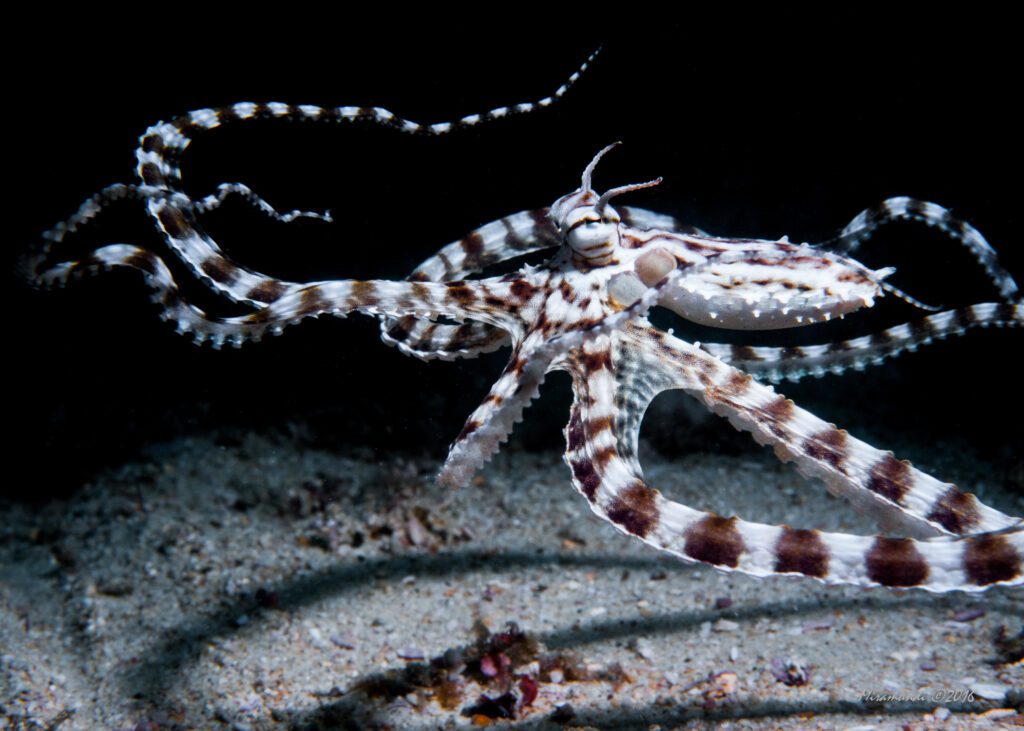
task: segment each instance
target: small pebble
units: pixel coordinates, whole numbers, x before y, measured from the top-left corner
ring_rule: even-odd
[[[1005,718],[1011,718],[1017,716],[1017,711],[1012,708],[994,708],[980,714],[979,717],[988,720],[997,720]]]
[[[740,626],[737,622],[726,619],[718,619],[713,626],[713,631],[721,633],[734,632],[738,630]]]
[[[404,647],[397,650],[397,656],[402,659],[407,660],[421,660],[425,658],[425,654],[424,651],[416,647]]]
[[[355,649],[355,643],[353,639],[350,635],[339,635],[335,634],[330,636],[330,641],[336,646],[343,649]]]
[[[802,631],[805,633],[822,630],[826,630],[832,628],[835,622],[831,619],[823,619],[821,620],[817,620],[805,622],[802,625]]]
[[[958,622],[969,622],[985,616],[986,610],[982,608],[971,608],[955,613],[952,619]]]
[[[647,660],[653,660],[656,658],[657,654],[656,650],[649,640],[641,638],[636,640],[633,644],[633,648],[639,656]]]
[[[974,694],[984,699],[1000,702],[1004,699],[1011,688],[1005,685],[986,683],[971,683],[968,687]]]

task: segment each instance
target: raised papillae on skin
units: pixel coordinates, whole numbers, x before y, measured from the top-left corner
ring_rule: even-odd
[[[594,512],[625,533],[681,559],[757,576],[802,575],[830,583],[972,592],[1024,583],[1024,523],[817,418],[764,382],[858,369],[945,337],[988,326],[1020,326],[1024,321],[1018,287],[981,233],[937,204],[894,197],[856,216],[837,237],[820,244],[715,237],[661,214],[612,202],[660,182],[625,185],[599,194],[591,184],[599,160],[615,146],[606,147],[587,165],[578,188],[546,208],[515,213],[476,229],[423,262],[403,281],[336,280],[297,282],[267,276],[228,258],[199,221],[229,196],[240,196],[278,220],[329,215],[297,211],[282,215],[243,184],[226,184],[201,199],[183,192],[180,161],[193,136],[227,123],[269,117],[378,124],[403,132],[435,135],[548,106],[564,95],[593,57],[550,97],[442,123],[419,124],[377,107],[335,107],[247,102],[191,112],[148,128],[136,153],[139,183],[112,185],[87,201],[67,221],[54,228],[25,260],[26,275],[38,286],[64,285],[73,275],[118,267],[137,269],[149,284],[166,320],[199,343],[242,345],[310,317],[358,312],[380,318],[382,339],[403,353],[423,359],[471,358],[510,345],[509,363],[453,443],[439,478],[462,485],[499,449],[551,370],[569,372],[575,397],[565,435],[572,483]],[[640,423],[654,396],[670,388],[683,390],[809,476],[819,477],[836,493],[884,518],[899,537],[863,536],[757,523],[708,513],[670,500],[646,483],[636,454]],[[902,219],[933,225],[970,251],[986,271],[999,295],[998,301],[938,312],[852,340],[782,348],[687,342],[654,327],[646,316],[657,305],[703,325],[740,330],[789,328],[846,316],[888,294],[931,310],[886,282],[891,269],[872,270],[851,257],[877,227]],[[79,260],[60,257],[62,241],[116,199],[141,199],[175,257],[214,293],[249,310],[241,315],[215,318],[184,298],[164,260],[149,248],[128,244],[103,245]],[[540,250],[551,250],[548,262],[502,276],[469,279],[489,266]]]

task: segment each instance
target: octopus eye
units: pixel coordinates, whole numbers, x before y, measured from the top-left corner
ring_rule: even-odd
[[[584,218],[576,221],[570,225],[566,231],[566,233],[572,232],[582,226],[588,226],[603,222],[603,219],[593,218]]]

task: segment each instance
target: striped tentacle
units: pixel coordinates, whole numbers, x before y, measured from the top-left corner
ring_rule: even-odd
[[[495,108],[486,112],[469,115],[455,121],[425,124],[402,118],[386,109],[378,107],[295,105],[276,102],[266,103],[242,102],[214,109],[200,109],[150,127],[141,137],[136,154],[138,175],[145,185],[170,190],[181,189],[180,159],[196,133],[217,128],[225,123],[263,118],[339,122],[360,122],[392,127],[402,132],[430,135],[440,135],[456,129],[473,126],[514,114],[526,113],[551,105],[565,94],[585,70],[597,51],[551,95],[537,101]],[[170,246],[201,280],[216,291],[237,302],[257,306],[270,303],[266,293],[270,290],[278,296],[286,296],[302,286],[271,280],[230,261],[215,242],[198,224],[192,210],[176,206],[165,200],[150,200],[147,209],[165,234]]]
[[[398,348],[403,353],[426,361],[436,359],[446,361],[475,358],[497,350],[510,344],[510,339],[505,332],[480,322],[468,322],[457,326],[435,322],[429,319],[408,315],[400,318],[389,318],[382,322],[381,338],[384,343]]]
[[[604,455],[613,456],[624,464],[625,471],[638,477],[643,474],[638,458],[638,438],[643,416],[651,401],[661,392],[674,387],[675,378],[649,358],[639,343],[653,328],[643,320],[626,326],[622,332],[596,341],[561,364],[573,376],[575,397],[569,424],[565,432],[568,449],[564,459],[583,486],[590,484],[587,477],[605,462]],[[580,491],[590,499],[591,490],[587,488]]]
[[[407,279],[411,281],[434,282],[461,280],[494,264],[558,245],[560,235],[547,217],[548,208],[517,213],[487,224],[459,240],[443,247],[438,253],[421,263]],[[457,326],[440,324],[407,316],[400,318],[384,318],[381,323],[381,339],[406,354],[426,360],[433,359],[453,360],[457,358],[471,358],[509,344],[507,334],[481,323],[468,323]]]
[[[750,432],[759,443],[772,445],[778,457],[784,461],[794,461],[801,474],[822,478],[830,490],[879,517],[893,522],[894,527],[909,535],[925,537],[942,533],[958,535],[1002,530],[1015,524],[1015,519],[981,503],[972,494],[960,492],[953,484],[944,483],[885,452],[876,449],[804,410],[747,374],[724,363],[694,346],[668,335],[661,335],[658,344],[659,352],[676,354],[676,361],[666,360],[665,365],[678,371],[682,389],[696,396],[716,412],[727,417],[737,428]]]
[[[520,422],[524,411],[537,396],[553,356],[544,346],[544,335],[539,331],[533,331],[513,352],[508,364],[483,401],[471,415],[449,449],[448,455],[437,478],[441,483],[456,486],[467,484],[475,472],[495,454],[511,433],[516,423]]]
[[[329,223],[333,221],[329,211],[323,213],[296,209],[286,213],[280,213],[269,203],[253,191],[247,185],[240,183],[223,183],[217,186],[217,192],[209,195],[197,201],[191,201],[192,208],[197,212],[205,213],[215,209],[221,205],[229,195],[236,195],[272,219],[285,223],[289,223],[300,218],[307,218],[324,221]]]
[[[570,77],[552,94],[539,100],[498,107],[484,112],[467,115],[458,120],[426,124],[403,118],[382,107],[350,106],[325,107],[307,104],[299,105],[276,102],[261,103],[241,102],[217,108],[198,109],[152,126],[142,135],[137,153],[138,173],[144,182],[165,187],[180,185],[181,176],[178,164],[180,158],[191,142],[194,134],[219,127],[224,124],[263,118],[342,123],[359,122],[394,128],[407,134],[440,135],[456,130],[488,123],[511,115],[526,114],[551,105],[563,97],[582,75],[600,51],[599,49],[590,55]]]
[[[975,256],[1006,301],[1017,302],[1020,298],[1020,291],[1012,276],[999,263],[997,254],[981,233],[969,223],[953,216],[949,210],[936,204],[905,197],[893,197],[861,212],[849,223],[837,237],[824,243],[826,247],[843,254],[851,254],[881,226],[894,221],[918,221],[939,229],[964,246]]]
[[[877,365],[888,359],[948,337],[962,335],[975,327],[1024,327],[1024,305],[1001,303],[982,303],[943,312],[853,339],[804,346],[766,347],[739,344],[701,343],[701,348],[717,358],[769,382],[796,381],[808,376],[821,377],[829,373],[840,374],[848,369],[861,370],[870,365]]]
[[[147,283],[154,291],[153,299],[164,307],[162,317],[175,323],[179,333],[191,333],[198,342],[209,342],[218,349],[225,343],[238,346],[247,341],[259,340],[266,334],[279,334],[284,328],[308,318],[323,315],[344,316],[353,311],[376,316],[393,316],[412,312],[424,318],[447,317],[458,321],[475,319],[520,335],[523,328],[521,320],[510,308],[495,307],[495,302],[516,303],[515,283],[499,279],[476,282],[454,282],[438,283],[338,280],[310,283],[247,315],[228,317],[212,316],[185,300],[164,261],[154,253],[129,244],[113,244],[97,249],[81,260],[61,262],[38,276],[42,284],[63,284],[73,276],[119,267],[133,268],[142,272]]]
[[[510,215],[489,223],[473,231],[463,238],[445,246],[432,256],[421,263],[407,278],[412,281],[449,281],[463,279],[488,267],[516,257],[559,245],[560,241],[558,231],[548,218],[548,208],[541,208]]]
[[[330,214],[298,210],[282,213],[252,191],[249,187],[239,183],[225,183],[219,185],[216,192],[195,201],[183,193],[147,185],[113,184],[86,200],[75,213],[43,234],[41,245],[26,258],[25,266],[29,281],[39,284],[38,276],[55,246],[97,216],[112,203],[123,200],[163,201],[181,209],[202,213],[216,209],[231,195],[237,195],[273,219],[287,223],[299,218],[311,218],[331,222]],[[58,269],[51,269],[52,276]],[[56,283],[51,279],[50,284]]]
[[[97,216],[111,205],[122,200],[149,200],[157,198],[164,199],[173,196],[178,197],[177,205],[187,206],[192,203],[187,196],[151,186],[117,183],[106,187],[84,201],[72,215],[42,234],[41,243],[25,256],[22,262],[22,267],[28,281],[36,285],[52,285],[58,282],[52,276],[45,282],[39,278],[54,247]]]
[[[639,229],[653,229],[689,235],[707,236],[707,233],[696,227],[681,222],[673,216],[635,207],[621,205],[616,208],[623,223],[629,227]]]
[[[729,367],[715,363],[698,349],[648,328],[625,329],[608,340],[593,343],[568,364],[573,376],[575,399],[566,435],[567,449],[565,459],[571,469],[574,487],[587,499],[595,513],[625,533],[687,561],[707,563],[719,569],[737,571],[759,577],[782,574],[808,576],[830,584],[844,583],[865,586],[918,587],[931,591],[980,591],[997,584],[1014,585],[1024,583],[1024,529],[1011,525],[1004,530],[963,537],[944,536],[928,540],[860,536],[762,524],[696,510],[670,500],[644,482],[635,454],[640,417],[655,394],[666,388],[682,388],[700,396],[718,387],[712,376]],[[679,365],[674,378],[668,379],[655,366],[668,355]],[[743,428],[753,431],[758,427],[737,417]],[[705,399],[718,407],[718,398]],[[732,406],[731,416],[742,413]]]
[[[162,259],[151,251],[129,244],[110,244],[92,251],[85,257],[79,260],[61,262],[36,275],[35,280],[42,286],[62,286],[73,278],[124,267],[140,271],[145,281],[152,291],[151,300],[161,307],[161,318],[174,324],[180,334],[192,333],[197,343],[208,342],[218,349],[227,343],[238,347],[249,337],[227,325],[219,318],[212,316],[183,298],[170,270]]]

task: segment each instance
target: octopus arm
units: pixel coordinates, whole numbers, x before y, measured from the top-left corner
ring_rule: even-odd
[[[966,536],[945,535],[928,539],[863,536],[763,524],[714,514],[671,501],[645,482],[635,452],[640,420],[652,397],[665,388],[682,388],[768,443],[773,441],[795,458],[804,427],[817,428],[819,424],[805,421],[802,411],[767,389],[696,348],[639,324],[591,344],[565,363],[573,377],[575,398],[566,435],[566,459],[576,489],[587,499],[595,513],[628,534],[687,561],[707,563],[719,569],[760,576],[783,574],[808,576],[824,582],[866,586],[917,587],[936,592],[956,590],[980,591],[994,584],[1017,585],[1023,583],[1024,532],[1018,523],[995,511],[987,512],[971,526],[986,531]],[[834,460],[840,452],[810,449],[797,464],[813,465]],[[903,462],[896,462],[911,475],[909,487],[922,499],[929,491],[926,479]],[[859,445],[846,444],[843,461],[858,461]],[[848,492],[862,492],[858,484]],[[922,522],[912,515],[909,524]],[[759,393],[743,396],[751,388]],[[767,425],[762,433],[759,419]]]

